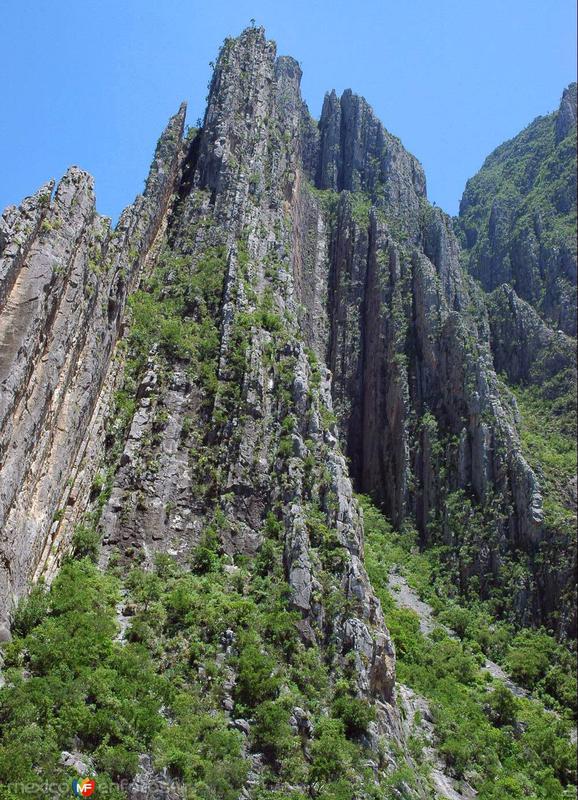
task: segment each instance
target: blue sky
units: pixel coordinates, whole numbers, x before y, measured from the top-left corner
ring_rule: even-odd
[[[108,0],[3,0],[0,48],[2,99],[0,110],[0,209],[32,192],[49,177],[59,178],[69,164],[77,164],[95,175],[99,211],[114,217],[142,190],[157,136],[183,99],[189,101],[188,123],[203,115],[210,63],[226,35],[236,35],[254,18],[278,44],[278,52],[296,57],[304,68],[302,91],[313,115],[318,118],[325,90],[350,88],[366,97],[384,123],[421,160],[427,173],[429,198],[449,212],[456,213],[464,184],[495,146],[518,132],[536,116],[556,109],[563,88],[576,77],[576,0],[328,0]]]

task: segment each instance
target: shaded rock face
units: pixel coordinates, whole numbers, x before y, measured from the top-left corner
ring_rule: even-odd
[[[497,148],[486,160],[480,172],[467,183],[460,205],[458,228],[467,252],[466,263],[470,272],[488,292],[505,283],[511,284],[520,297],[532,305],[548,323],[570,335],[576,336],[576,83],[564,91],[558,112],[538,118],[515,138]]]
[[[426,198],[426,185],[423,170],[418,161],[404,149],[399,140],[387,132],[364,99],[346,90],[338,101],[335,91],[326,96],[319,124],[319,148],[315,178],[316,185],[321,189],[346,190],[365,193],[378,205],[388,207],[390,211],[408,223],[419,214],[419,198]]]
[[[490,295],[486,298],[491,348],[495,369],[515,385],[533,387],[543,402],[553,404],[551,414],[571,406],[576,392],[576,85],[572,84],[564,91],[558,111],[548,116],[538,118],[516,137],[497,148],[486,160],[480,172],[468,182],[461,203],[456,228],[465,249],[463,259],[468,271]],[[533,553],[541,551],[550,567],[534,570],[538,608],[533,612],[533,618],[550,620],[561,596],[573,597],[575,539],[551,530],[531,536]],[[575,631],[576,621],[571,602],[565,601],[561,612],[565,621],[555,626],[559,629]],[[565,499],[574,493],[563,488],[560,498],[567,508],[574,510],[576,504]]]
[[[511,382],[518,384],[527,384],[542,385],[550,379],[562,373],[566,373],[571,381],[574,372],[576,349],[574,340],[559,330],[555,331],[547,326],[532,307],[518,296],[511,286],[504,284],[494,291],[488,305],[492,352],[497,372],[506,374]]]
[[[501,580],[502,570],[515,551],[526,554],[531,564],[535,554],[548,545],[551,534],[543,526],[542,495],[538,480],[522,454],[512,410],[506,396],[502,397],[492,361],[502,370],[507,359],[513,380],[526,380],[530,372],[544,374],[544,368],[535,366],[545,358],[550,371],[567,364],[574,349],[568,337],[548,331],[530,307],[537,328],[534,339],[526,335],[513,339],[510,330],[500,329],[495,313],[488,314],[476,288],[470,285],[458,266],[459,249],[448,218],[436,209],[423,208],[419,217],[420,232],[414,241],[400,238],[375,206],[364,219],[356,212],[354,195],[342,194],[331,222],[331,259],[328,302],[329,333],[327,362],[333,373],[334,402],[356,489],[370,494],[398,526],[405,520],[415,522],[423,543],[444,542],[455,551],[464,588],[475,574],[479,576],[483,595]],[[573,579],[568,565],[556,578],[537,561],[527,576],[533,587],[522,585],[515,600],[516,611],[526,622],[548,619]],[[457,502],[461,492],[479,508],[479,518],[457,523],[451,502]],[[516,342],[524,342],[526,351],[519,349],[520,369],[514,374],[514,361],[506,350]],[[466,564],[459,553],[472,546],[478,556]],[[503,342],[503,352],[490,350],[491,333]],[[574,627],[570,606],[563,626]],[[504,316],[513,327],[514,313]]]
[[[115,232],[95,211],[91,177],[72,167],[50,201],[51,185],[3,216],[0,231],[0,448],[0,592],[5,620],[12,604],[40,574],[52,577],[84,512],[95,510],[94,473],[105,467],[110,479],[100,520],[104,563],[116,547],[126,561],[168,551],[184,562],[218,511],[220,546],[229,556],[258,554],[270,533],[266,519],[273,508],[279,522],[290,607],[300,613],[299,630],[304,642],[329,649],[338,663],[353,665],[356,690],[375,705],[378,731],[402,738],[395,702],[395,656],[382,612],[363,567],[363,521],[352,488],[370,493],[397,525],[413,520],[424,544],[440,540],[459,551],[464,542],[477,553],[472,561],[459,560],[459,579],[465,585],[474,573],[489,583],[500,580],[503,561],[525,555],[537,581],[520,587],[515,602],[521,618],[540,621],[556,608],[569,576],[550,581],[546,600],[540,593],[543,566],[532,562],[543,539],[541,486],[521,453],[513,411],[500,394],[489,343],[500,327],[459,265],[459,246],[448,217],[427,204],[422,167],[381,125],[365,101],[349,92],[327,95],[318,127],[311,119],[299,91],[301,71],[294,59],[279,57],[260,29],[251,29],[224,44],[214,72],[202,129],[183,141],[184,108],[171,121],[160,140],[144,194],[123,214]],[[139,369],[128,364],[123,325],[127,297],[139,284],[147,292],[155,281],[159,303],[177,286],[179,269],[193,282],[201,274],[211,293],[185,298],[181,333],[194,324],[205,332],[204,353],[191,353],[168,326]],[[339,558],[322,564],[312,516],[331,532]],[[478,527],[456,526],[449,499],[467,497]],[[125,427],[115,421],[113,394],[133,382]],[[323,583],[329,579],[343,603],[330,611]],[[519,356],[521,370],[532,370],[530,352]]]

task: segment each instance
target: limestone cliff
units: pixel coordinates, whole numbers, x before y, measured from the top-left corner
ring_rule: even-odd
[[[160,139],[144,194],[124,212],[116,228],[96,213],[91,177],[72,167],[51,196],[52,184],[3,214],[0,230],[0,619],[7,624],[15,603],[40,576],[53,579],[79,527],[90,525],[102,536],[101,566],[141,564],[152,569],[157,553],[171,554],[182,566],[217,547],[231,577],[247,559],[258,559],[264,576],[283,575],[285,607],[299,634],[300,647],[318,649],[332,672],[373,710],[363,739],[374,751],[370,780],[379,786],[395,743],[411,764],[396,700],[394,648],[364,566],[363,518],[352,488],[371,495],[397,526],[414,522],[423,545],[447,544],[459,589],[476,580],[482,596],[514,573],[507,612],[526,622],[553,622],[565,634],[573,630],[571,560],[556,564],[548,555],[572,538],[545,526],[540,481],[522,453],[511,396],[502,389],[494,368],[534,381],[536,358],[567,363],[572,348],[565,336],[542,331],[540,318],[505,288],[500,290],[513,309],[500,317],[460,266],[460,248],[449,217],[427,203],[423,168],[380,123],[363,97],[327,94],[319,123],[313,122],[300,95],[301,70],[293,58],[279,57],[261,29],[250,29],[223,45],[213,76],[202,127],[183,136],[184,108],[172,119]],[[508,351],[509,328],[521,318],[532,333],[514,359]],[[227,714],[234,709],[239,669],[232,666],[220,701]],[[266,754],[252,757],[252,781],[267,774]],[[226,663],[238,632],[227,629],[219,664]],[[295,730],[306,731],[307,708],[292,709]],[[565,142],[568,110],[557,115],[556,135]],[[570,319],[558,294],[546,312]]]
[[[3,620],[10,605],[50,563],[51,559],[70,544],[70,520],[78,519],[76,501],[82,502],[81,485],[87,488],[85,472],[94,469],[91,441],[103,423],[101,399],[113,366],[114,349],[120,333],[127,295],[134,287],[157,234],[164,223],[178,168],[185,112],[184,106],[170,122],[159,142],[144,194],[124,212],[113,232],[109,221],[96,213],[92,177],[72,166],[60,182],[52,199],[53,183],[47,184],[18,208],[8,208],[2,216],[0,266],[1,291],[0,338],[0,530],[0,590]]]

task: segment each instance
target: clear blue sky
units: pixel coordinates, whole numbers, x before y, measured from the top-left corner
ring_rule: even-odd
[[[556,109],[563,88],[576,77],[576,0],[241,0],[3,0],[0,33],[1,100],[0,115],[0,209],[32,192],[49,177],[59,178],[69,164],[77,164],[95,175],[99,211],[115,218],[142,188],[157,137],[183,98],[189,102],[188,123],[203,115],[210,63],[226,35],[236,35],[254,18],[278,44],[278,53],[295,56],[304,68],[302,91],[313,115],[318,118],[325,90],[350,88],[366,97],[386,126],[421,160],[427,173],[429,199],[455,214],[464,185],[493,148],[519,131],[536,116]]]

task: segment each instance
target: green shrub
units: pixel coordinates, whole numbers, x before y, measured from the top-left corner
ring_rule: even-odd
[[[313,781],[335,781],[345,775],[352,762],[352,749],[345,736],[344,724],[340,719],[320,719],[315,728],[315,737],[311,746],[311,766],[310,773]]]
[[[354,737],[359,736],[367,732],[369,723],[375,719],[375,710],[367,701],[353,697],[344,694],[339,696],[333,701],[332,708],[333,715],[342,721],[347,737]]]
[[[292,730],[288,722],[289,712],[286,704],[278,700],[272,700],[264,702],[257,706],[253,714],[255,721],[252,731],[256,748],[264,752],[270,760],[280,760],[292,750],[295,744]]]
[[[12,633],[18,636],[23,637],[30,633],[35,626],[42,622],[48,612],[49,597],[43,584],[37,584],[32,587],[28,596],[21,599],[14,613],[12,621]]]
[[[280,686],[279,677],[275,674],[276,662],[272,657],[262,652],[258,644],[250,641],[241,651],[237,666],[237,680],[235,688],[235,698],[237,702],[249,708],[253,708],[258,705],[277,696]]]
[[[496,687],[488,697],[488,703],[490,718],[497,726],[514,726],[519,708],[519,704],[510,690],[500,683]]]
[[[87,557],[95,563],[97,560],[100,548],[100,535],[93,527],[89,527],[83,524],[76,526],[73,536],[72,545],[73,554],[75,558],[82,558]]]
[[[528,630],[523,630],[513,639],[506,658],[506,664],[514,679],[525,687],[532,688],[546,675],[556,650],[556,644],[553,638],[544,632]]]
[[[569,658],[564,657],[562,661],[570,661],[568,665],[555,664],[551,665],[546,674],[535,687],[534,691],[543,698],[546,705],[553,705],[557,702],[560,710],[569,709],[576,719],[577,705],[577,677],[573,670],[573,657],[569,654]],[[566,656],[562,648],[558,645],[558,655]]]
[[[270,511],[267,515],[265,522],[265,532],[267,536],[278,541],[281,537],[283,532],[283,525],[277,518],[274,513]]]
[[[219,540],[215,529],[210,525],[204,532],[199,543],[195,549],[193,556],[192,563],[194,570],[199,574],[204,574],[214,572],[220,568],[219,545]]]
[[[117,781],[127,778],[132,778],[136,774],[138,767],[138,753],[129,751],[126,747],[105,745],[96,750],[96,762],[99,770],[106,772],[112,779]]]
[[[287,436],[283,436],[279,441],[278,454],[280,458],[286,459],[290,458],[293,454],[293,442],[291,438]]]
[[[265,576],[270,572],[272,572],[279,560],[278,546],[276,547],[275,542],[269,539],[265,539],[260,547],[255,564],[255,568],[258,575]]]

